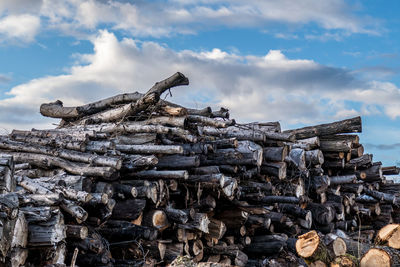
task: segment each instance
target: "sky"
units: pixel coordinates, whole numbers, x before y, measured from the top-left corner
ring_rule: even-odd
[[[363,127],[361,138],[367,153],[374,153],[374,161],[381,161],[386,165],[400,165],[400,19],[400,2],[396,0],[377,1],[311,0],[244,0],[158,0],[148,1],[96,0],[0,0],[0,134],[9,133],[12,129],[53,128],[57,120],[42,117],[39,112],[40,104],[60,99],[67,106],[80,105],[124,92],[145,92],[156,82],[180,71],[190,79],[190,86],[173,88],[171,101],[190,107],[227,107],[238,122],[265,121],[279,121],[284,129],[329,122],[362,115]]]

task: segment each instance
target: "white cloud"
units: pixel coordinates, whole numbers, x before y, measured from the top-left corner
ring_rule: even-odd
[[[357,8],[348,4],[343,0],[312,0],[294,1],[290,0],[268,1],[249,0],[245,1],[234,0],[198,1],[176,1],[172,0],[142,1],[124,1],[112,0],[106,1],[84,0],[60,0],[56,1],[48,0],[5,0],[0,2],[0,15],[16,16],[29,14],[35,17],[41,17],[46,24],[44,29],[56,29],[81,38],[106,25],[114,30],[121,30],[136,37],[141,36],[151,36],[156,37],[169,36],[177,34],[193,34],[199,31],[213,29],[217,27],[256,27],[263,31],[271,27],[275,23],[288,25],[292,28],[297,28],[310,24],[316,24],[323,30],[319,36],[307,34],[306,38],[315,39],[339,39],[352,33],[378,34],[379,23],[376,19],[363,17],[357,13]],[[280,38],[297,38],[297,35],[281,32],[275,35]],[[28,41],[34,37],[29,35]]]
[[[40,18],[29,14],[22,14],[18,15],[11,15],[4,17],[0,19],[0,42],[9,41],[15,41],[30,42],[34,40],[34,38],[38,32],[40,27]]]
[[[297,59],[289,59],[280,50],[270,50],[265,56],[241,55],[216,49],[209,51],[195,52],[190,50],[176,51],[152,42],[137,42],[131,39],[118,40],[113,33],[102,31],[92,40],[94,47],[93,53],[78,56],[80,60],[63,75],[38,78],[12,88],[8,93],[8,98],[0,101],[0,127],[25,128],[44,126],[56,121],[42,118],[38,112],[40,104],[60,99],[67,105],[78,105],[123,92],[139,91],[144,92],[156,82],[180,71],[189,77],[190,83],[189,87],[180,87],[172,89],[173,101],[192,107],[203,107],[210,104],[214,107],[225,106],[231,109],[232,116],[240,121],[259,120],[280,120],[285,124],[312,123],[362,114],[381,113],[393,118],[400,118],[400,90],[394,84],[375,81],[367,81],[357,80],[349,70],[324,66],[311,60]]]

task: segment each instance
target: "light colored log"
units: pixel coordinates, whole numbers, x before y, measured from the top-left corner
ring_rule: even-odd
[[[107,178],[112,176],[115,172],[115,169],[110,167],[93,167],[89,165],[71,162],[66,160],[51,156],[40,154],[31,153],[11,152],[6,152],[2,151],[0,155],[9,155],[13,156],[15,161],[20,162],[27,162],[33,165],[45,168],[52,167],[56,167],[64,169],[68,172],[74,174],[78,175],[91,176],[99,176]]]
[[[122,120],[138,113],[144,110],[150,106],[156,104],[159,100],[162,93],[172,87],[183,85],[188,85],[189,81],[184,75],[178,72],[166,79],[162,81],[156,83],[146,94],[139,99],[137,101],[104,111],[85,117],[80,121],[81,124],[96,123],[115,121]]]
[[[182,154],[183,150],[182,146],[166,145],[116,145],[116,149],[120,151],[125,153],[140,154]]]
[[[13,151],[18,152],[24,152],[35,153],[53,156],[62,158],[68,160],[81,162],[88,163],[95,165],[106,166],[111,167],[116,169],[120,169],[122,165],[122,161],[120,158],[114,157],[101,156],[93,154],[64,149],[59,149],[50,147],[46,147],[37,145],[24,143],[1,138],[0,141],[0,149],[4,149]]]

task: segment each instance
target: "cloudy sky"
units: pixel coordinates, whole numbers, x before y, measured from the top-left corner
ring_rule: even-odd
[[[374,159],[382,161],[387,165],[400,163],[400,34],[400,3],[395,0],[380,1],[308,0],[249,0],[245,1],[233,0],[155,0],[151,1],[137,0],[127,1],[109,0],[0,0],[0,132],[5,133],[13,129],[48,128],[58,121],[42,118],[39,113],[39,104],[60,99],[67,105],[78,105],[120,93],[138,91],[144,92],[156,82],[180,71],[190,78],[190,86],[175,88],[172,92],[174,101],[191,107],[224,106],[229,108],[233,117],[240,121],[280,121],[284,129],[348,118],[362,115],[364,132],[360,138],[369,153],[374,153]]]

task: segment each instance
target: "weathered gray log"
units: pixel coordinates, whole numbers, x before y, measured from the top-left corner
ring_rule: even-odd
[[[209,154],[207,158],[208,160],[201,162],[208,165],[214,165],[216,163],[215,165],[225,164],[230,165],[250,165],[261,166],[263,157],[263,151],[261,146],[251,141],[238,141],[238,148],[218,149],[216,153]]]
[[[129,93],[121,94],[98,101],[80,106],[72,107],[64,107],[62,101],[58,100],[54,102],[42,104],[40,107],[40,113],[44,116],[56,118],[72,119],[76,119],[84,116],[93,114],[113,107],[116,105],[121,104],[137,101],[143,95],[137,92]]]
[[[324,162],[324,155],[321,150],[317,149],[313,150],[307,151],[305,151],[305,155],[306,163],[309,165],[322,165]]]
[[[331,176],[330,179],[330,185],[334,185],[349,184],[355,183],[357,180],[357,179],[356,175],[345,175],[341,176]]]
[[[57,244],[62,241],[66,238],[66,228],[64,224],[64,220],[60,211],[49,220],[42,222],[38,222],[34,224],[29,224],[29,229],[28,246],[52,246]]]
[[[95,165],[106,166],[111,167],[116,169],[120,169],[122,164],[122,160],[120,158],[114,157],[101,156],[93,154],[80,152],[76,151],[59,148],[48,147],[14,141],[6,138],[0,138],[0,149],[10,150],[16,152],[22,152],[35,153],[58,157],[68,160],[80,162],[89,163]]]
[[[264,161],[270,161],[283,162],[288,154],[288,147],[286,146],[282,146],[284,147],[264,147],[263,150],[263,157]]]
[[[226,139],[218,139],[211,141],[207,141],[207,142],[212,144],[216,146],[218,149],[231,148],[235,148],[238,146],[238,142],[237,138],[228,138]]]
[[[51,206],[58,205],[61,200],[62,200],[62,196],[60,194],[54,193],[50,193],[45,194],[26,194],[22,195],[20,194],[18,195],[21,205],[28,204],[32,204],[38,206]]]
[[[195,213],[187,223],[183,224],[177,224],[178,227],[183,229],[192,230],[198,230],[204,233],[209,233],[208,224],[209,226],[210,221],[206,213]]]
[[[347,141],[339,140],[321,140],[320,143],[320,150],[322,150],[324,152],[344,152],[348,153],[351,152],[351,146],[352,148],[351,142]]]
[[[218,120],[202,116],[194,115],[190,115],[187,117],[190,122],[195,122],[200,124],[201,125],[205,125],[214,127],[219,128],[225,128],[227,127],[235,124],[235,121],[233,120]]]
[[[142,171],[133,173],[129,173],[129,177],[132,177],[138,179],[152,179],[150,180],[157,179],[184,179],[184,180],[188,179],[189,175],[187,171],[183,170],[144,170],[146,171]]]
[[[140,216],[146,205],[146,200],[140,199],[127,199],[129,200],[121,201],[117,202],[113,210],[111,218],[113,219],[130,220],[134,220],[138,218]]]
[[[316,149],[320,147],[320,138],[317,136],[313,137],[312,137],[304,139],[296,140],[296,142],[292,144],[291,143],[291,148],[298,148],[306,150],[306,151]]]
[[[11,192],[15,190],[16,184],[14,177],[14,161],[12,157],[10,156],[2,156],[4,157],[0,157],[0,194]]]
[[[134,145],[153,144],[154,144],[157,138],[157,134],[151,133],[136,133],[138,134],[118,135],[113,139],[112,139],[115,144]]]
[[[26,219],[25,218],[24,212],[20,211],[19,210],[18,216],[16,220],[14,230],[12,236],[11,247],[13,248],[17,248],[19,247],[24,248],[27,246],[28,240],[28,223]]]
[[[88,218],[88,214],[86,210],[85,210],[74,202],[69,200],[64,199],[61,203],[60,206],[64,212],[65,212],[75,218],[78,223],[80,223],[84,222]]]
[[[222,174],[211,174],[209,175],[190,175],[187,180],[187,182],[192,183],[199,183],[205,186],[208,184],[210,185],[214,185],[222,190],[226,197],[230,198],[228,199],[233,199],[235,195],[236,190],[238,186],[238,183],[236,179]]]
[[[124,154],[123,156],[123,160],[122,169],[127,170],[135,170],[139,167],[154,166],[158,163],[158,159],[156,156],[152,155],[142,155]]]
[[[208,126],[199,126],[198,131],[200,135],[222,136],[228,138],[235,137],[239,140],[249,140],[261,142],[265,142],[268,138],[269,140],[286,141],[294,141],[294,135],[290,133],[284,133],[268,132],[257,130],[253,130],[248,127],[242,126],[241,127],[237,126],[232,126],[225,128],[216,128]]]
[[[297,139],[303,139],[317,136],[321,136],[332,135],[342,133],[347,133],[362,132],[361,117],[356,117],[349,119],[335,122],[331,123],[323,124],[312,126],[296,129],[285,131],[283,133],[290,133],[295,134]]]
[[[52,167],[58,167],[64,169],[70,173],[78,175],[91,176],[99,176],[107,178],[111,177],[115,173],[115,169],[110,167],[93,167],[89,165],[85,164],[71,162],[66,160],[51,156],[40,154],[30,153],[10,152],[6,152],[2,151],[0,155],[9,155],[13,156],[16,162],[27,162],[33,165],[45,168]]]
[[[306,154],[304,150],[303,149],[295,148],[290,151],[289,154],[285,160],[287,162],[296,166],[298,170],[303,171],[307,170],[306,169]]]
[[[54,139],[48,138],[42,138],[33,136],[29,136],[11,135],[11,137],[13,140],[27,143],[53,147],[62,148],[79,151],[84,152],[86,151],[86,145],[84,141],[81,141],[69,140],[65,138],[61,137],[53,138]]]
[[[119,107],[110,109],[105,111],[84,117],[80,122],[82,124],[92,123],[97,123],[121,120],[137,114],[152,105],[158,102],[161,94],[172,87],[183,85],[189,85],[189,80],[182,74],[178,72],[170,77],[162,81],[156,83],[146,94],[136,101],[131,103],[126,104]]]
[[[156,145],[116,145],[116,149],[122,152],[137,154],[135,153],[142,154],[182,154],[183,150],[182,146],[178,146]]]

